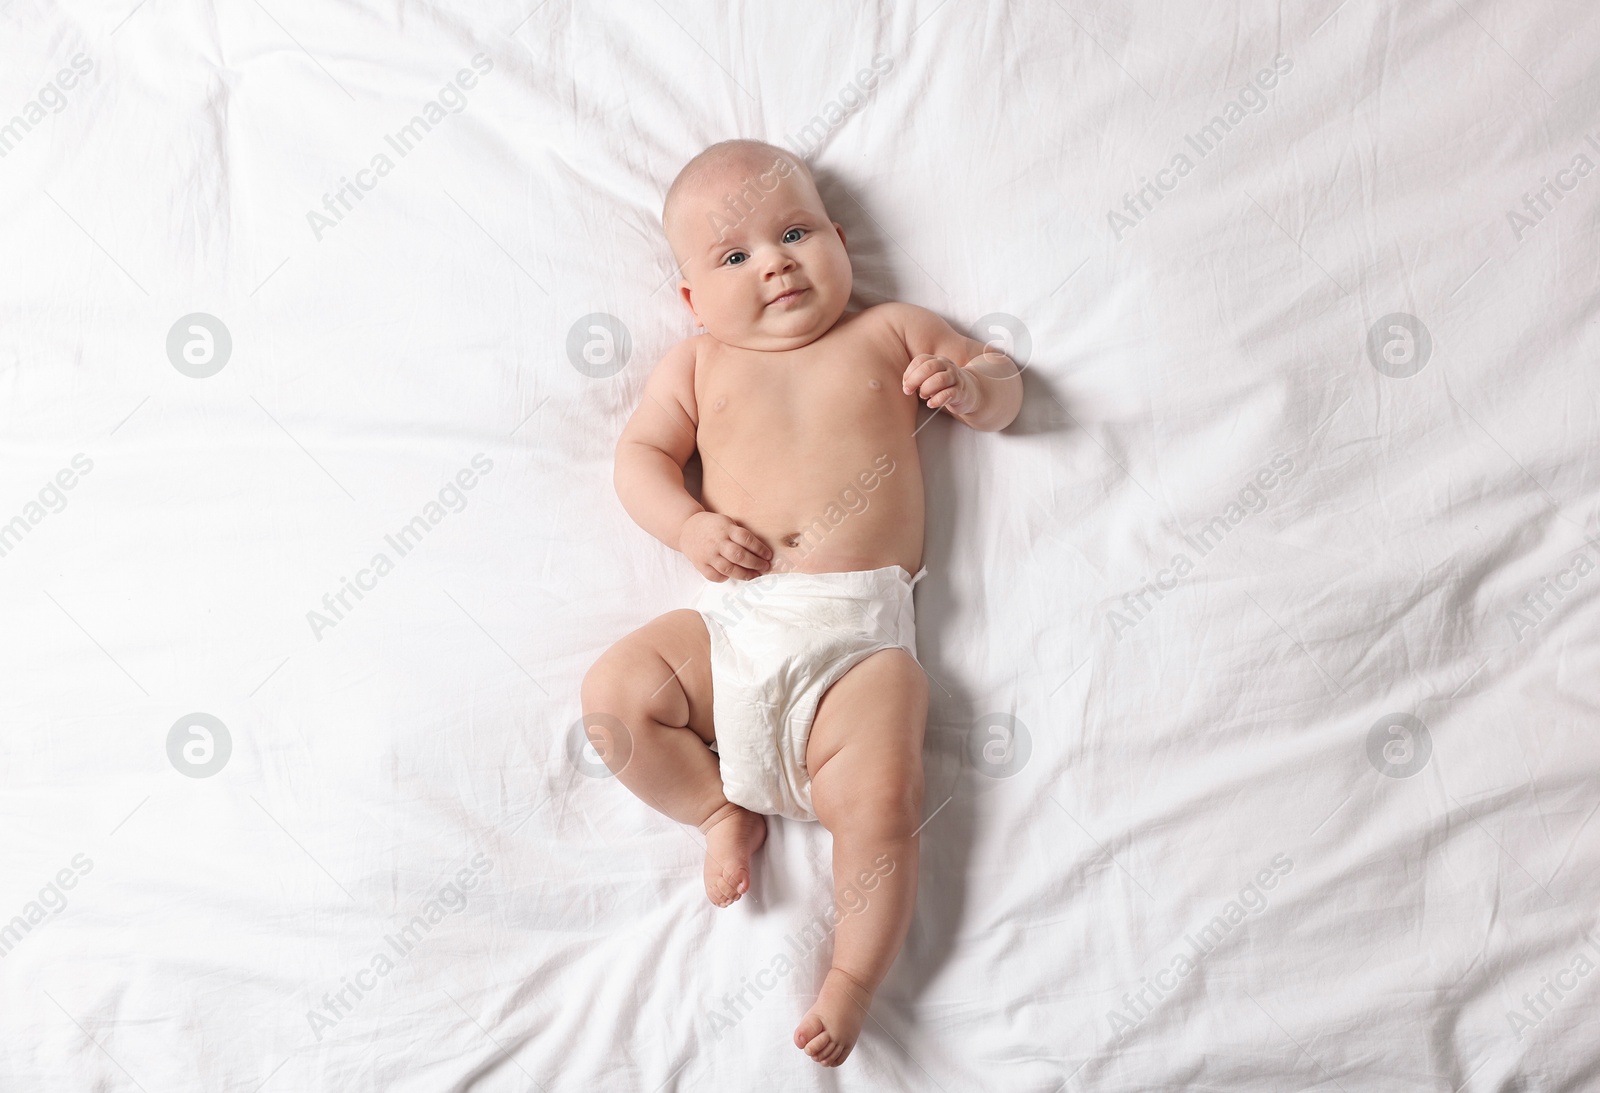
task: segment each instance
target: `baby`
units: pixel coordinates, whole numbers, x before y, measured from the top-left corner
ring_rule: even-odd
[[[923,575],[924,495],[915,436],[918,398],[978,430],[1002,430],[1019,412],[1022,384],[1017,366],[921,307],[891,302],[847,313],[853,279],[844,230],[831,221],[804,161],[769,144],[737,139],[713,145],[685,165],[667,194],[661,220],[680,269],[679,294],[705,332],[675,345],[656,366],[616,448],[614,483],[623,507],[643,529],[687,557],[708,582],[691,609],[671,611],[626,636],[603,654],[582,682],[586,731],[622,784],[649,805],[706,836],[705,885],[711,903],[725,908],[749,890],[751,858],[766,837],[766,814],[820,822],[832,835],[837,922],[831,967],[793,1042],[824,1067],[843,1063],[859,1036],[871,1000],[902,946],[914,910],[923,789],[921,753],[929,690],[916,656],[911,588]],[[701,498],[687,492],[682,469],[697,449],[704,465]]]

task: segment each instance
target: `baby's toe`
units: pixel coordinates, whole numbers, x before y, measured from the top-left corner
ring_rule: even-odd
[[[748,871],[741,871],[742,877],[738,874],[732,875],[717,866],[708,866],[705,877],[707,893],[711,902],[721,908],[725,908],[737,900],[748,887]]]
[[[812,1048],[813,1043],[818,1041],[827,1034],[820,1018],[814,1014],[807,1014],[796,1028],[794,1039],[795,1046],[814,1056],[815,1052]]]

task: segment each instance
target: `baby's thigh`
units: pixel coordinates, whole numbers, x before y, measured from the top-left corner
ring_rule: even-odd
[[[629,722],[641,715],[668,726],[690,728],[709,744],[714,740],[709,636],[702,616],[691,608],[669,611],[622,638],[601,655],[583,681],[583,695],[586,712],[604,711]]]
[[[901,649],[888,649],[864,659],[833,684],[822,697],[806,747],[806,768],[812,780],[813,808],[827,827],[827,812],[844,812],[856,807],[880,807],[887,804],[919,811],[922,785],[921,752],[927,712],[928,692],[926,676],[913,657]]]

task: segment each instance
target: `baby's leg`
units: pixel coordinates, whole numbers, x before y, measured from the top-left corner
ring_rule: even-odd
[[[918,834],[922,801],[921,749],[927,709],[927,680],[914,659],[902,650],[885,650],[862,661],[830,688],[821,701],[807,748],[813,808],[834,839],[833,866],[837,920],[832,965],[816,1001],[796,1029],[795,1043],[821,1064],[833,1067],[844,1061],[859,1036],[871,999],[899,952],[912,917],[918,874]]]
[[[707,747],[713,738],[709,637],[702,617],[692,609],[669,612],[623,638],[603,654],[584,678],[581,694],[585,725],[590,738],[620,782],[643,801],[677,821],[697,826],[706,836],[705,882],[708,896],[717,906],[728,906],[749,888],[749,860],[766,836],[765,819],[725,800],[717,758]],[[620,722],[626,732],[617,733],[613,719]]]

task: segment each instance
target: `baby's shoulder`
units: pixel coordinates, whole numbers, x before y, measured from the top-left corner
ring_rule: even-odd
[[[912,314],[924,310],[915,305],[899,301],[884,301],[866,308],[862,313],[863,317],[872,316],[878,321],[883,322],[900,321]]]
[[[676,343],[659,359],[655,372],[668,372],[677,380],[692,380],[702,362],[707,360],[712,342],[710,335],[705,333],[686,338]]]
[[[881,315],[883,321],[901,324],[920,322],[925,321],[931,317],[937,317],[935,312],[919,305],[901,301],[886,301],[868,309]]]
[[[932,313],[916,305],[897,301],[885,301],[866,308],[858,316],[861,330],[905,343],[907,331],[920,327]]]
[[[932,313],[923,308],[913,304],[897,301],[886,301],[868,307],[861,314],[861,319],[869,322],[872,326],[885,328],[898,332],[923,321]]]
[[[685,404],[692,408],[696,407],[707,383],[712,381],[719,371],[719,365],[725,356],[723,344],[707,331],[687,338],[677,345],[673,352],[681,358],[678,363],[680,387]],[[691,417],[698,419],[697,410],[691,408]]]
[[[705,356],[703,339],[708,335],[697,335],[679,341],[664,353],[650,372],[645,383],[645,394],[664,405],[670,402],[678,403],[692,421],[696,419],[696,388],[700,362]]]

